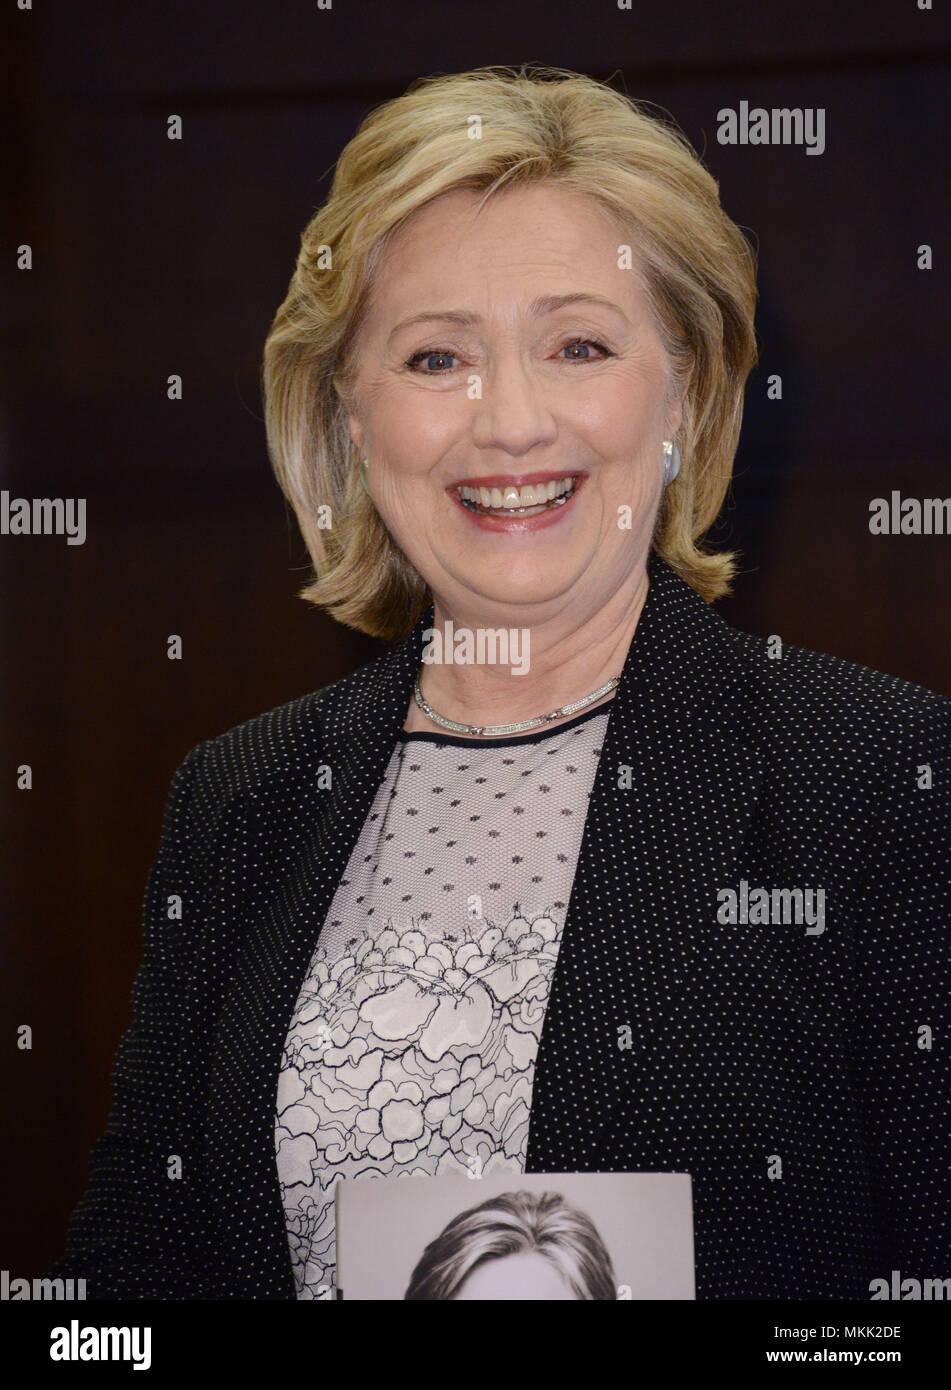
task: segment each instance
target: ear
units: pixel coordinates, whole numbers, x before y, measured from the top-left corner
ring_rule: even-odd
[[[347,391],[343,378],[338,375],[334,375],[333,384],[338,396],[346,411],[346,415],[348,430],[351,440],[359,453],[363,453],[364,436],[362,427],[354,409],[354,401],[352,395]]]
[[[683,394],[679,394],[669,398],[665,405],[665,431],[664,438],[673,439],[681,427],[683,420]]]
[[[683,423],[683,405],[693,377],[693,366],[691,366],[686,377],[681,384],[678,391],[671,388],[665,404],[666,410],[666,429],[665,438],[673,438]]]
[[[358,453],[362,455],[364,444],[364,432],[361,424],[356,415],[352,413],[348,413],[347,420],[350,437]]]

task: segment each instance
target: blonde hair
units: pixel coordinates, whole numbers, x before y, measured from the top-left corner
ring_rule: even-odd
[[[454,1299],[471,1273],[494,1259],[535,1251],[548,1261],[577,1300],[616,1300],[617,1294],[615,1275],[610,1255],[591,1219],[555,1192],[534,1193],[525,1190],[503,1193],[457,1215],[425,1249],[412,1274],[403,1300],[413,1301]]]
[[[757,356],[753,324],[756,298],[754,254],[742,232],[720,206],[717,185],[675,125],[595,79],[556,67],[493,67],[417,80],[403,95],[373,110],[340,155],[329,197],[307,224],[289,290],[271,325],[264,352],[262,381],[269,452],[279,483],[295,511],[316,575],[299,594],[350,627],[387,640],[404,640],[432,600],[428,586],[394,542],[360,480],[361,467],[346,424],[355,371],[354,344],[365,313],[374,272],[391,237],[412,214],[441,195],[460,189],[484,190],[486,197],[519,184],[543,181],[596,200],[629,234],[646,295],[670,368],[668,393],[683,391],[683,421],[675,436],[682,454],[681,474],[663,495],[653,540],[654,549],[709,602],[728,591],[737,556],[705,550],[700,540],[716,518],[729,486],[742,418],[744,385]],[[480,118],[481,138],[468,138],[471,118]]]

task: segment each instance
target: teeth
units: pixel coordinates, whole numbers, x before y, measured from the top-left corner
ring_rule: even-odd
[[[459,486],[457,490],[463,501],[482,508],[507,511],[522,511],[528,508],[540,508],[550,505],[558,499],[561,506],[573,490],[576,482],[574,476],[537,484],[518,487],[511,485],[504,488]]]

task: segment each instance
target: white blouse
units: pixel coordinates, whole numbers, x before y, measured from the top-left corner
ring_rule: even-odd
[[[335,1298],[334,1186],[339,1179],[399,1173],[418,1174],[524,1172],[534,1067],[592,788],[610,712],[608,701],[547,732],[485,742],[434,733],[402,733],[323,925],[287,1034],[277,1094],[275,1146],[298,1299]]]

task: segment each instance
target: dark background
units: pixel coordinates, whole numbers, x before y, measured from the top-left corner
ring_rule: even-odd
[[[745,572],[719,610],[737,626],[854,660],[951,694],[948,600],[951,536],[870,536],[868,502],[895,489],[917,498],[951,495],[947,373],[948,150],[946,140],[951,31],[946,16],[895,2],[667,0],[620,11],[614,1],[449,3],[432,0],[337,0],[325,11],[313,0],[40,1],[23,13],[8,0],[2,77],[8,172],[3,183],[4,372],[0,410],[1,485],[14,495],[86,497],[88,538],[82,547],[58,537],[0,537],[3,608],[3,1048],[4,1119],[0,1264],[21,1278],[40,1274],[62,1250],[67,1217],[86,1186],[88,1151],[107,1121],[113,1053],[130,1016],[130,989],[141,955],[141,903],[172,772],[195,743],[345,674],[381,650],[294,597],[307,576],[307,555],[268,466],[258,379],[263,340],[292,272],[301,231],[327,192],[334,161],[366,112],[422,75],[496,63],[547,62],[607,79],[671,112],[719,181],[723,205],[759,247],[761,365],[751,379],[734,489],[715,537],[743,551]],[[753,105],[826,108],[826,149],[718,145],[716,111],[746,99]],[[783,401],[766,401],[766,376],[783,375]],[[935,270],[916,269],[918,244],[934,246]],[[15,249],[31,244],[35,268],[17,272]],[[168,402],[165,379],[182,374],[184,400]],[[33,766],[33,791],[15,790],[19,764]],[[168,634],[182,634],[184,660],[166,659]],[[183,116],[184,140],[166,139],[166,118]],[[17,1050],[16,1028],[32,1025],[33,1051]]]

